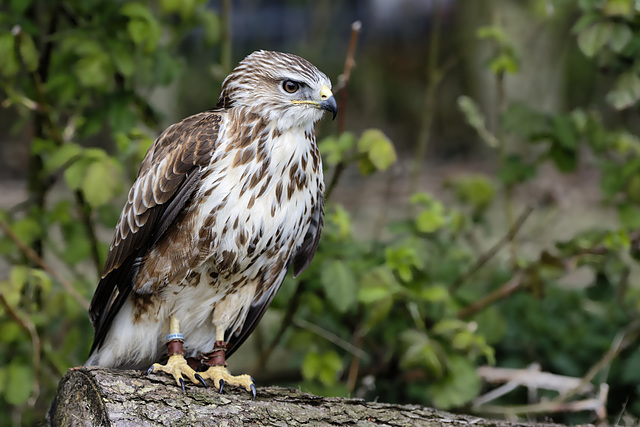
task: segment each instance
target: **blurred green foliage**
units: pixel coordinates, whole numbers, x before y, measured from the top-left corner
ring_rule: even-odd
[[[153,7],[147,2],[111,1],[45,1],[4,1],[0,9],[0,87],[4,95],[3,107],[14,109],[20,118],[14,125],[14,131],[27,126],[33,133],[27,174],[29,198],[25,203],[0,213],[3,230],[0,234],[0,253],[10,266],[9,274],[0,281],[0,412],[7,415],[0,420],[0,425],[40,424],[55,392],[57,382],[68,368],[82,364],[87,356],[92,334],[86,310],[106,254],[107,242],[97,237],[100,227],[112,228],[117,220],[122,192],[133,179],[143,156],[158,131],[159,115],[146,99],[150,91],[175,81],[185,64],[178,48],[183,36],[197,27],[203,30],[205,42],[214,45],[219,42],[218,16],[206,7],[203,0],[163,1]],[[115,150],[91,147],[91,139],[105,137],[115,142]]]
[[[404,221],[384,221],[379,239],[365,239],[355,234],[352,215],[329,198],[322,241],[312,266],[296,281],[288,277],[270,309],[282,324],[258,329],[269,341],[258,356],[257,372],[266,365],[274,346],[284,346],[303,389],[327,395],[355,395],[384,401],[415,402],[450,409],[471,410],[471,401],[483,391],[476,367],[485,364],[523,368],[536,361],[548,372],[582,377],[608,352],[616,335],[637,336],[640,290],[632,277],[640,251],[640,141],[630,128],[609,125],[606,112],[635,108],[640,97],[638,5],[629,0],[579,0],[580,16],[574,27],[575,43],[594,66],[614,73],[615,80],[606,96],[607,105],[584,106],[554,114],[537,111],[522,103],[503,106],[496,128],[488,126],[482,110],[470,97],[461,97],[458,104],[468,123],[498,158],[495,174],[467,174],[447,180],[443,195],[416,193],[409,197]],[[205,43],[220,44],[219,16],[207,9],[203,0],[163,0],[151,7],[146,2],[102,1],[38,2],[10,1],[0,9],[0,87],[6,96],[3,105],[20,113],[14,129],[33,128],[28,171],[29,201],[0,213],[0,253],[10,266],[7,276],[0,278],[0,412],[8,414],[0,425],[39,423],[66,368],[84,363],[93,333],[85,311],[108,247],[98,230],[113,227],[119,215],[119,200],[158,130],[159,115],[146,99],[151,90],[175,81],[185,66],[177,44],[193,28],[202,28]],[[514,237],[523,223],[508,213],[517,208],[513,194],[537,177],[543,165],[569,175],[587,160],[599,170],[603,203],[616,207],[621,226],[603,225],[523,256]],[[353,164],[364,177],[393,168],[397,157],[392,141],[379,129],[368,129],[358,135],[348,131],[322,138],[320,144],[328,177]],[[610,414],[623,410],[640,417],[639,357],[629,340],[592,382],[608,382]],[[521,56],[499,24],[480,27],[475,35],[493,51],[486,64],[500,86],[505,75],[519,73]],[[488,236],[506,235],[493,252],[477,242]],[[564,283],[573,272],[589,272],[581,287]],[[115,142],[109,150],[91,146],[98,135]],[[504,208],[507,220],[497,231],[491,215]],[[506,397],[502,403],[523,403],[520,395]],[[509,255],[494,254],[509,244]],[[531,148],[534,155],[523,155],[522,145]],[[585,417],[568,417],[564,421],[583,421]]]

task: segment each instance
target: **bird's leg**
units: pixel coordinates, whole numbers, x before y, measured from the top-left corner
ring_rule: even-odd
[[[170,331],[167,337],[167,346],[169,354],[169,358],[166,364],[162,365],[158,363],[154,363],[149,369],[147,373],[149,374],[156,371],[161,371],[172,375],[178,385],[182,387],[183,391],[185,390],[185,384],[183,375],[190,379],[195,384],[201,383],[206,387],[204,379],[193,369],[189,366],[184,356],[185,352],[183,345],[184,340],[184,336],[180,333],[179,322],[175,316],[170,316]]]
[[[209,367],[205,372],[201,373],[202,377],[210,379],[219,387],[219,392],[222,392],[224,385],[229,384],[227,385],[242,387],[251,392],[254,400],[256,396],[256,388],[253,378],[249,375],[242,375],[234,376],[230,374],[226,367],[227,366],[225,354],[227,345],[224,339],[224,330],[221,328],[216,328],[216,340],[212,351],[201,355],[200,362]]]

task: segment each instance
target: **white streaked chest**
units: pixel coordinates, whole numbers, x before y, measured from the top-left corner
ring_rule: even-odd
[[[267,138],[262,143],[255,141],[242,147],[222,145],[216,149],[216,154],[199,191],[202,198],[197,210],[198,228],[206,231],[209,247],[205,248],[214,264],[223,266],[222,270],[231,267],[224,262],[233,254],[233,263],[241,269],[253,261],[261,254],[271,250],[271,255],[285,251],[291,252],[301,244],[308,225],[308,221],[317,202],[318,193],[322,191],[322,169],[312,130],[296,129],[280,134],[267,131],[262,134]]]

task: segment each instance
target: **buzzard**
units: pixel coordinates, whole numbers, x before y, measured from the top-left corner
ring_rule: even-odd
[[[167,128],[155,141],[146,154],[118,222],[101,278],[92,300],[89,315],[95,329],[95,337],[87,365],[134,369],[149,368],[149,372],[162,371],[172,376],[184,391],[185,377],[196,384],[211,380],[221,391],[225,384],[242,387],[256,395],[253,379],[247,375],[232,376],[226,368],[226,360],[253,331],[277,292],[290,266],[296,276],[308,267],[316,251],[323,222],[323,179],[321,159],[315,139],[314,123],[322,117],[324,110],[336,115],[337,107],[329,79],[311,63],[295,55],[268,51],[257,51],[246,57],[224,80],[217,106],[211,110],[191,116]],[[166,364],[155,363],[168,356]]]

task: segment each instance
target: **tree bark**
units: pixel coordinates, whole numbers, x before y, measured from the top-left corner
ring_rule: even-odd
[[[236,426],[252,425],[275,426],[434,426],[482,426],[505,427],[532,426],[533,424],[488,420],[466,415],[456,415],[420,406],[377,403],[356,399],[320,397],[289,388],[271,387],[260,387],[255,401],[251,399],[250,393],[236,389],[225,389],[221,395],[212,387],[206,389],[189,383],[184,394],[169,376],[152,374],[148,376],[141,372],[116,370],[93,367],[83,367],[68,371],[62,379],[48,415],[48,425],[59,426]],[[551,427],[552,423],[535,425]]]

